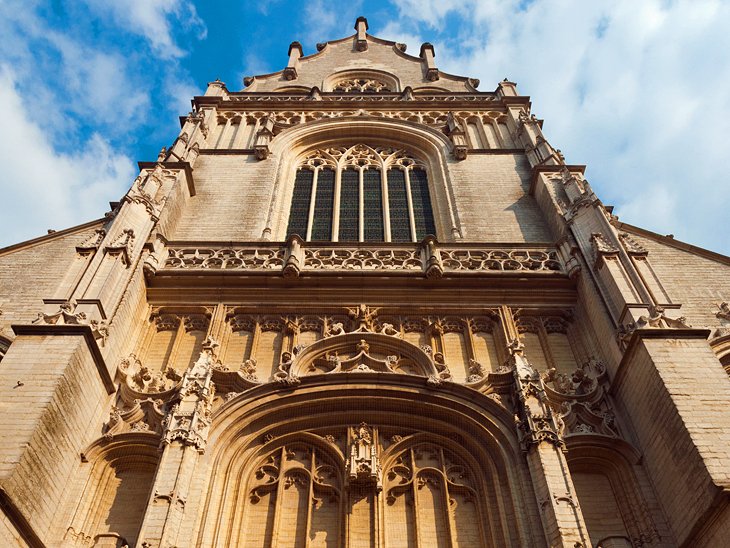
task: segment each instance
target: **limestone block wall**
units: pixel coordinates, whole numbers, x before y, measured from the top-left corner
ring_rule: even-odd
[[[261,238],[276,178],[288,176],[280,171],[275,157],[260,162],[251,154],[202,154],[196,161],[195,174],[196,194],[183,207],[178,224],[167,237],[172,240],[255,241]],[[529,164],[523,154],[472,154],[463,162],[448,162],[450,186],[464,241],[511,242],[552,242],[553,238],[536,202],[527,192],[529,188]],[[290,205],[283,194],[274,197],[287,219]],[[433,208],[443,212],[445,217],[448,207],[445,202]],[[438,226],[447,227],[451,224],[444,218]],[[273,239],[282,241],[284,234],[273,234]],[[430,199],[435,200],[440,194],[432,190]],[[444,234],[439,237],[445,241],[451,238],[451,234]],[[291,185],[280,185],[285,189]]]
[[[251,241],[260,240],[265,223],[275,179],[277,164],[275,160],[258,161],[252,154],[219,155],[215,154],[202,154],[196,159],[195,174],[196,195],[190,198],[182,211],[177,225],[167,237],[174,240]]]
[[[719,311],[718,302],[730,301],[730,278],[728,274],[728,261],[723,262],[704,257],[697,254],[677,248],[651,238],[633,235],[649,252],[648,257],[656,273],[674,301],[682,304],[681,312],[693,326],[716,326],[722,323],[715,314]]]
[[[53,297],[55,291],[77,255],[75,247],[83,242],[103,225],[99,221],[66,231],[62,234],[55,234],[44,237],[39,240],[0,250],[0,309],[2,313],[0,317],[0,334],[10,334],[10,324],[29,322],[35,319],[43,307],[42,299]]]
[[[463,237],[465,241],[513,242],[552,242],[553,238],[534,198],[529,195],[530,177],[530,166],[524,154],[476,154],[469,154],[465,160],[458,162],[450,162],[449,167],[456,207],[460,217]]]

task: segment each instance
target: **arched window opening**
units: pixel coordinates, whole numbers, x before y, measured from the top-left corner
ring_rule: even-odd
[[[359,144],[351,147],[335,147],[311,152],[300,162],[295,177],[287,235],[297,234],[308,241],[417,242],[436,231],[425,165],[402,150],[385,147],[372,148],[366,145]]]

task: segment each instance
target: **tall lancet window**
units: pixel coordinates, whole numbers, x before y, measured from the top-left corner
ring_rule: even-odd
[[[312,151],[300,162],[295,177],[287,235],[297,234],[309,241],[342,241],[417,242],[430,234],[435,235],[435,226],[429,191],[428,178],[424,164],[403,150],[386,147],[371,147],[361,143],[350,147],[333,147]]]

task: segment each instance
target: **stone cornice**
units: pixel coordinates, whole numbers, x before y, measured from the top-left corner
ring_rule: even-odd
[[[218,109],[269,110],[324,110],[332,110],[346,108],[363,108],[366,104],[370,109],[389,108],[405,108],[409,110],[420,109],[432,110],[436,108],[449,110],[482,108],[489,109],[501,108],[505,109],[514,105],[530,107],[529,96],[511,96],[499,98],[495,93],[452,93],[415,95],[412,100],[404,100],[401,93],[375,94],[348,94],[320,92],[321,99],[314,99],[308,94],[298,94],[275,92],[247,92],[238,94],[232,93],[226,98],[219,96],[197,96],[192,100],[196,108],[214,107]]]
[[[87,325],[69,324],[58,324],[54,325],[42,324],[35,324],[31,325],[25,324],[16,324],[11,326],[16,336],[24,335],[35,336],[82,336],[86,342],[90,353],[98,371],[102,382],[108,394],[112,394],[116,389],[105,362],[94,337],[93,332],[91,327]]]

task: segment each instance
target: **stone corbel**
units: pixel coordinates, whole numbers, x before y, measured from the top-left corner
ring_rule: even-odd
[[[465,133],[463,129],[451,111],[447,118],[447,134],[450,138],[453,144],[453,150],[454,158],[458,160],[462,160],[466,159],[467,155],[468,146]]]
[[[443,267],[437,247],[437,241],[435,237],[429,234],[421,243],[421,250],[425,277],[429,279],[440,279],[443,275]]]
[[[282,271],[282,275],[286,278],[297,278],[304,266],[304,251],[302,246],[305,242],[298,235],[294,234],[287,239],[286,246],[286,259]]]
[[[269,115],[264,122],[261,129],[257,132],[254,148],[255,155],[258,160],[263,160],[267,158],[270,153],[269,145],[274,135],[273,131],[274,129],[275,121],[273,117]]]

